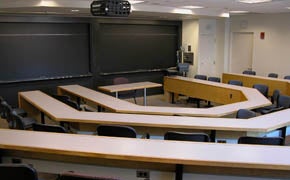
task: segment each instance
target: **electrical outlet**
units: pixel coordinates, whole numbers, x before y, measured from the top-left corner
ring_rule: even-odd
[[[12,163],[17,164],[22,163],[22,160],[19,158],[12,158],[11,161]]]
[[[147,180],[149,180],[150,176],[150,175],[149,171],[139,170],[137,170],[136,173],[136,177],[139,178],[143,178]]]
[[[220,139],[221,140],[217,140],[217,143],[226,143],[226,140]]]

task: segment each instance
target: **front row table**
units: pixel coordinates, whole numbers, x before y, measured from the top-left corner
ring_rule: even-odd
[[[257,176],[264,176],[290,178],[290,148],[286,146],[245,145],[239,144],[206,143],[162,140],[141,139],[127,138],[105,137],[90,135],[84,135],[42,132],[23,130],[0,129],[0,147],[2,157],[11,155],[42,159],[48,159],[59,162],[65,159],[68,161],[73,159],[79,163],[96,163],[101,164],[107,161],[118,162],[114,166],[125,166],[129,164],[140,165],[146,164],[153,168],[159,169],[167,171],[173,170],[175,165],[182,165],[187,172],[192,171],[202,173],[214,173]],[[183,171],[182,168],[176,174],[176,179],[181,180]]]

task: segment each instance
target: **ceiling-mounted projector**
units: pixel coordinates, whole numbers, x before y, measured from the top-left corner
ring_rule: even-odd
[[[125,17],[129,15],[131,10],[131,6],[129,2],[128,1],[120,0],[96,0],[91,3],[91,14],[94,16],[121,16]]]

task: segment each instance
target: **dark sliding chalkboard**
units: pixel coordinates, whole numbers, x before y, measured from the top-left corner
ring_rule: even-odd
[[[0,82],[37,80],[58,78],[73,77],[88,75],[90,72],[90,47],[89,24],[83,23],[0,23]]]
[[[121,72],[130,72],[138,70],[143,71],[150,71],[158,69],[164,69],[169,67],[176,66],[176,52],[178,48],[178,25],[157,25],[123,24],[100,24],[97,45],[97,58],[99,62],[101,74],[107,74]]]

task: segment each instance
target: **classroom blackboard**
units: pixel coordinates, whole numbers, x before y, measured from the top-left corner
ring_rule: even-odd
[[[151,71],[157,69],[165,69],[169,67],[176,66],[176,52],[178,48],[178,25],[157,25],[135,24],[100,24],[98,32],[97,45],[97,56],[100,66],[100,72],[103,74],[112,74],[117,72],[121,73],[126,72]]]
[[[90,74],[90,37],[89,33],[90,26],[86,23],[18,23],[0,23],[0,65],[1,69],[0,74],[0,82],[21,81],[73,77],[82,76]]]

